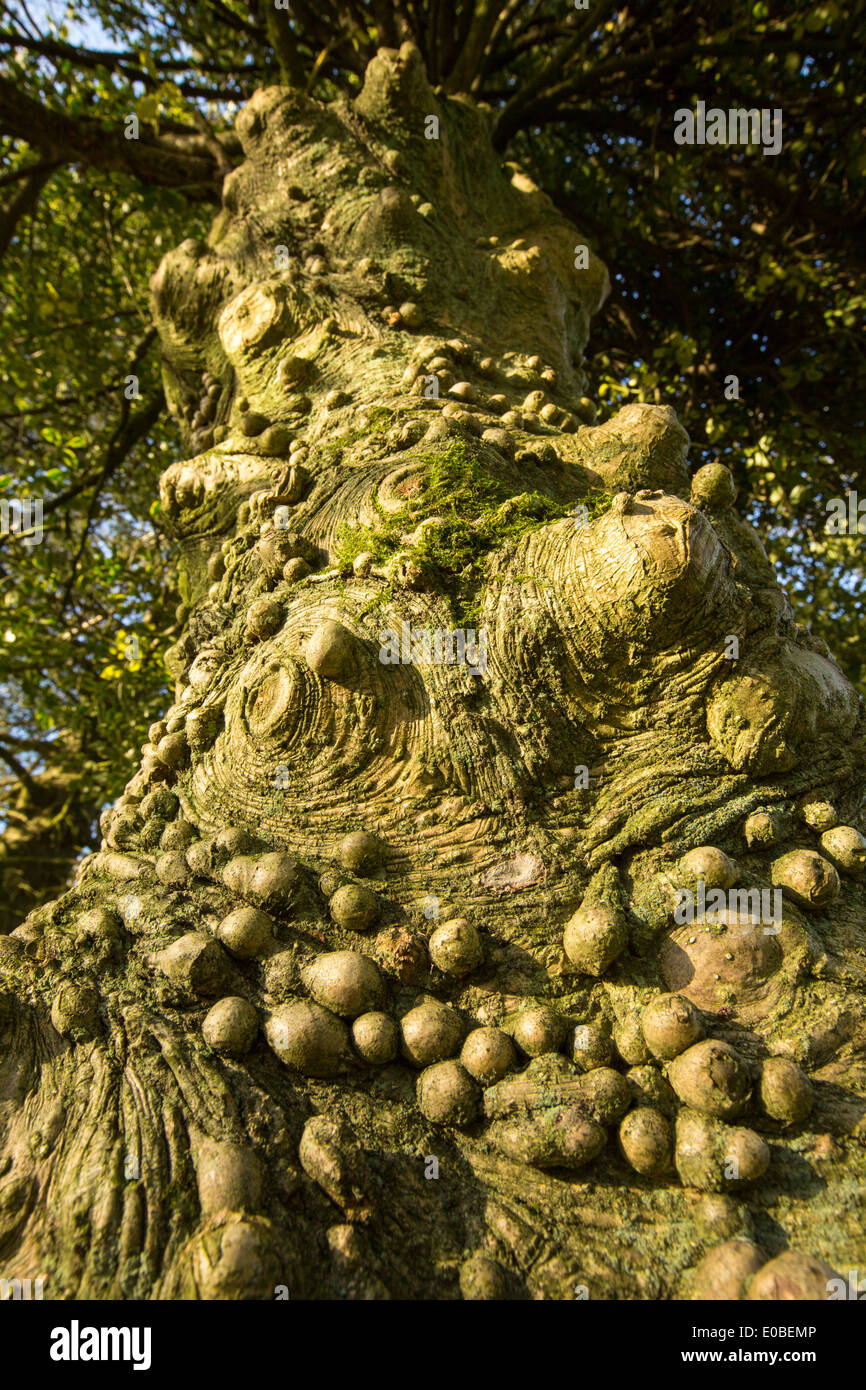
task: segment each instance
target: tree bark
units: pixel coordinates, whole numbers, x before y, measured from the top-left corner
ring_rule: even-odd
[[[186,429],[191,456],[162,477],[161,510],[182,544],[187,627],[172,654],[177,693],[72,891],[0,942],[0,1267],[8,1277],[47,1275],[46,1297],[682,1298],[711,1283],[724,1297],[825,1297],[833,1269],[863,1266],[863,716],[855,693],[826,652],[797,626],[756,535],[734,512],[731,474],[716,465],[688,478],[686,433],[670,409],[633,404],[596,426],[581,363],[591,316],[607,293],[607,272],[578,232],[524,176],[493,155],[490,112],[430,90],[417,51],[408,44],[373,59],[360,96],[324,107],[288,89],[260,91],[237,120],[246,161],[224,181],[223,207],[206,246],[188,240],[164,260],[152,283],[169,403]],[[719,915],[676,917],[700,885],[727,896]],[[782,910],[768,916],[759,895],[780,887]]]

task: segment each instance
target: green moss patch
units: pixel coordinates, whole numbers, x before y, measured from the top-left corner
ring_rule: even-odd
[[[453,440],[440,453],[415,455],[418,463],[427,470],[419,496],[396,513],[387,514],[379,508],[380,526],[342,525],[337,532],[336,553],[340,569],[348,570],[358,555],[367,551],[380,565],[402,548],[401,536],[433,516],[440,520],[424,529],[412,549],[413,557],[426,574],[430,585],[448,597],[462,622],[470,621],[480,612],[486,557],[530,530],[570,515],[571,508],[538,491],[514,494],[508,483],[493,476],[463,440]],[[581,499],[590,519],[607,509],[611,502],[608,493],[594,492]]]

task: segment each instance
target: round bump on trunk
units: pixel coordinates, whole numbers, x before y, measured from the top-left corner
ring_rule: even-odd
[[[759,1090],[761,1106],[767,1115],[785,1125],[798,1124],[806,1119],[814,1104],[814,1090],[806,1074],[790,1059],[782,1057],[769,1057],[762,1063]]]
[[[245,632],[248,639],[255,641],[260,641],[272,636],[282,627],[285,620],[285,610],[280,602],[268,596],[261,596],[251,604],[247,612],[245,622]]]
[[[159,760],[164,766],[174,770],[180,770],[188,765],[190,752],[186,732],[178,731],[167,735],[162,738],[156,748],[156,753]]]
[[[426,940],[403,927],[390,927],[379,932],[374,940],[381,959],[387,970],[405,984],[419,984],[428,973],[429,963]]]
[[[305,578],[312,572],[308,563],[301,557],[296,557],[287,561],[284,566],[282,572],[283,579],[288,583],[292,584],[296,583]]]
[[[255,835],[244,827],[229,826],[218,832],[212,842],[215,859],[221,863],[231,858],[248,854],[261,849],[261,844]]]
[[[752,1241],[736,1238],[717,1246],[707,1252],[697,1267],[692,1284],[690,1296],[692,1300],[719,1301],[736,1301],[743,1298],[748,1281],[765,1264],[765,1255]]]
[[[731,470],[719,462],[713,462],[700,467],[693,476],[691,488],[691,501],[694,506],[720,510],[729,508],[735,500],[737,491]]]
[[[645,1039],[652,1054],[660,1060],[671,1060],[703,1038],[704,1028],[699,1012],[690,1001],[679,994],[668,993],[659,995],[648,1004],[642,1015],[642,1026]]]
[[[345,1023],[328,1010],[315,1002],[302,1000],[276,1008],[269,1017],[265,1030],[268,1043],[282,1062],[310,1076],[324,1078],[336,1075],[346,1070],[352,1063],[348,1029]]]
[[[253,1005],[240,996],[226,996],[213,1005],[203,1020],[202,1031],[205,1041],[218,1053],[234,1057],[245,1055],[252,1046],[258,1031],[259,1021],[257,1012]]]
[[[208,1139],[204,1141],[198,1154],[196,1168],[200,1204],[204,1215],[210,1217],[224,1211],[255,1210],[261,1202],[263,1185],[261,1164],[255,1153],[249,1148],[235,1143]]]
[[[743,832],[747,847],[754,852],[771,848],[780,843],[785,837],[785,828],[784,819],[780,813],[772,809],[756,810],[744,821]]]
[[[503,1030],[493,1027],[482,1027],[473,1030],[466,1036],[460,1056],[461,1063],[474,1078],[484,1085],[495,1084],[517,1065],[517,1055],[512,1039]]]
[[[100,906],[89,910],[77,918],[75,924],[78,934],[91,938],[102,938],[112,940],[122,940],[124,935],[124,928],[122,920],[117,912],[104,906]]]
[[[101,1029],[99,1014],[99,994],[92,985],[62,985],[59,990],[51,1007],[51,1022],[58,1033],[81,1042],[91,1040],[97,1036]]]
[[[789,1250],[769,1261],[754,1276],[749,1287],[747,1296],[749,1301],[826,1301],[841,1288],[848,1292],[847,1282],[828,1264],[815,1258]]]
[[[817,910],[829,906],[838,897],[841,886],[838,873],[829,861],[815,852],[804,849],[795,849],[775,860],[771,866],[771,879],[774,886],[781,887],[797,904]]]
[[[720,849],[712,846],[701,846],[685,854],[678,862],[678,887],[694,889],[700,881],[704,882],[707,889],[721,889],[725,892],[736,884],[739,873],[736,863]]]
[[[531,1057],[537,1057],[543,1054],[555,1052],[562,1046],[567,1029],[567,1020],[553,1008],[545,1005],[527,1007],[517,1018],[512,1029],[512,1035],[519,1048]]]
[[[304,653],[308,665],[312,671],[322,679],[344,684],[354,682],[360,675],[364,648],[360,641],[340,623],[333,619],[322,624],[308,640],[305,646]]]
[[[457,1012],[446,1005],[431,1000],[416,1006],[402,1018],[400,1025],[402,1056],[412,1064],[422,1068],[453,1057],[460,1049],[464,1033],[463,1022]]]
[[[477,928],[465,918],[454,918],[440,925],[431,935],[428,946],[430,956],[434,964],[444,973],[458,977],[466,975],[477,968],[483,960],[483,945]]]
[[[706,1115],[724,1118],[735,1116],[743,1109],[751,1089],[751,1077],[745,1061],[729,1044],[716,1040],[707,1040],[694,1045],[678,1056],[668,1067],[668,1078],[674,1090],[684,1104]]]
[[[217,929],[217,935],[221,943],[232,956],[242,960],[254,959],[267,953],[275,943],[273,933],[273,919],[267,914],[258,909],[250,907],[243,907],[235,910],[222,920]]]
[[[286,426],[282,424],[272,424],[262,432],[259,438],[259,449],[261,453],[268,457],[287,456],[292,442],[292,431]]]
[[[613,1050],[611,1039],[607,1031],[600,1024],[578,1024],[569,1032],[567,1054],[584,1073],[599,1067],[605,1067],[610,1065]]]
[[[634,1105],[638,1107],[649,1107],[657,1110],[669,1117],[674,1117],[679,1107],[679,1102],[669,1082],[656,1066],[645,1064],[632,1067],[625,1073]]]
[[[142,850],[151,853],[158,848],[165,828],[163,821],[154,816],[145,821],[139,836],[139,843]]]
[[[581,1076],[578,1083],[579,1105],[602,1125],[613,1125],[621,1119],[631,1104],[631,1091],[625,1076],[611,1067],[595,1068]]]
[[[257,412],[248,411],[241,414],[239,418],[239,427],[242,434],[249,438],[255,438],[262,434],[268,427],[269,421],[267,417]]]
[[[259,557],[264,574],[271,580],[276,581],[283,572],[287,562],[296,558],[303,558],[311,568],[317,556],[316,547],[297,532],[274,528],[266,531],[257,541],[255,550]]]
[[[157,860],[155,866],[156,876],[163,885],[170,887],[180,887],[187,883],[191,876],[191,871],[184,852],[179,849],[171,852],[162,854]]]
[[[744,1022],[763,1017],[784,989],[784,975],[780,973],[784,958],[779,935],[772,931],[753,906],[747,911],[720,909],[716,923],[694,923],[677,928],[660,944],[659,962],[669,990],[683,995],[700,1009],[714,1014],[723,1008],[733,1009],[735,1018]]]
[[[345,950],[322,954],[302,971],[303,982],[317,1002],[342,1017],[351,1018],[375,1011],[384,998],[384,981],[374,960],[358,952]]]
[[[327,870],[318,878],[318,885],[321,892],[326,898],[330,898],[345,881],[345,875],[339,871],[335,870]]]
[[[488,1127],[487,1138],[501,1152],[511,1159],[539,1168],[580,1168],[593,1160],[605,1145],[607,1136],[603,1127],[587,1116],[576,1105],[550,1108],[532,1115],[495,1121]]]
[[[384,1065],[394,1060],[399,1049],[399,1036],[396,1022],[387,1013],[377,1011],[362,1014],[353,1021],[352,1028],[352,1040],[360,1056],[371,1065]]]
[[[364,830],[358,830],[348,834],[342,839],[338,848],[338,856],[341,866],[352,873],[366,874],[379,867],[385,856],[385,846],[378,837]]]
[[[705,1192],[721,1192],[727,1189],[735,1190],[760,1178],[766,1171],[770,1161],[770,1149],[760,1135],[747,1128],[732,1127],[693,1109],[683,1108],[677,1115],[675,1137],[675,1164],[682,1183]]]
[[[282,389],[294,390],[310,381],[314,373],[314,364],[306,358],[291,355],[287,355],[281,359],[277,367],[276,376],[277,383]]]
[[[218,942],[203,932],[190,932],[175,940],[159,957],[159,965],[164,974],[173,982],[201,996],[218,994],[224,989],[229,973],[228,959]]]
[[[508,458],[513,458],[515,448],[513,439],[506,429],[491,427],[482,432],[482,442],[487,442]]]
[[[231,859],[222,871],[222,880],[226,887],[239,895],[263,906],[278,906],[290,903],[299,885],[299,874],[296,861],[283,852],[275,851],[261,855],[244,855]]]
[[[140,815],[145,819],[155,816],[167,821],[176,815],[179,809],[179,802],[175,793],[165,786],[158,786],[143,797],[139,806]]]
[[[807,800],[799,805],[798,812],[801,820],[811,828],[820,833],[830,829],[838,824],[839,818],[835,808],[831,803],[823,800]]]
[[[729,1130],[723,1154],[725,1178],[734,1186],[754,1182],[765,1173],[769,1165],[771,1156],[769,1147],[764,1139],[753,1130],[743,1127],[737,1127]]]
[[[200,840],[191,845],[186,852],[186,861],[194,875],[201,878],[209,877],[213,869],[213,855],[212,842],[205,840]]]
[[[478,1115],[481,1094],[478,1084],[457,1060],[446,1060],[427,1067],[420,1075],[417,1082],[417,1096],[419,1109],[430,1122],[459,1126],[470,1124]]]
[[[594,903],[579,908],[566,924],[563,941],[566,954],[579,973],[597,977],[601,976],[625,949],[628,941],[627,929],[623,914],[617,907],[605,904]]]
[[[367,551],[363,551],[356,555],[352,562],[352,568],[353,572],[356,577],[367,577],[376,561],[376,556],[371,552]]]
[[[200,1297],[212,1301],[271,1300],[283,1269],[282,1252],[277,1253],[273,1235],[263,1220],[242,1219],[234,1213],[227,1214],[223,1225],[207,1229],[197,1238],[190,1249],[193,1277]]]
[[[671,1166],[673,1150],[673,1139],[670,1123],[660,1111],[648,1106],[641,1106],[625,1115],[619,1127],[618,1136],[621,1150],[628,1163],[641,1175],[653,1177],[660,1176]]]
[[[329,907],[332,918],[336,924],[348,930],[363,933],[371,927],[379,913],[379,900],[372,891],[359,884],[344,884],[335,891],[329,900]]]
[[[866,838],[852,826],[838,825],[822,833],[820,840],[822,850],[838,869],[855,877],[861,877],[866,869]]]
[[[187,821],[180,819],[166,825],[160,839],[160,848],[165,851],[186,850],[192,842],[198,839],[198,831],[194,825]]]

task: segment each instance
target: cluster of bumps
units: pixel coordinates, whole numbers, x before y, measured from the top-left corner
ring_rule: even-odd
[[[807,1120],[816,1088],[792,1059],[769,1055],[757,1064],[728,1043],[705,1035],[714,1021],[679,992],[658,993],[642,1010],[611,1027],[603,1017],[585,1023],[542,1003],[529,1005],[504,1027],[484,1026],[415,984],[442,989],[473,974],[486,960],[485,934],[463,916],[435,924],[427,937],[402,925],[381,925],[399,918],[377,889],[388,846],[365,830],[345,835],[333,866],[305,866],[238,827],[203,837],[184,817],[171,783],[177,778],[179,733],[161,723],[154,732],[159,781],[139,800],[134,797],[106,817],[107,847],[90,863],[119,882],[117,911],[103,904],[77,915],[79,965],[91,951],[104,968],[123,956],[126,935],[144,929],[141,906],[154,881],[173,889],[209,882],[217,889],[207,930],[185,931],[145,959],[170,985],[169,1001],[200,1013],[203,1041],[221,1057],[243,1058],[263,1039],[283,1064],[306,1077],[333,1080],[396,1062],[416,1070],[418,1109],[433,1126],[468,1131],[513,1160],[540,1168],[575,1170],[590,1164],[614,1132],[622,1158],[643,1178],[666,1183],[676,1173],[684,1185],[706,1193],[733,1192],[763,1176],[770,1162],[770,1147],[759,1132],[735,1122],[752,1109],[765,1132],[789,1132]],[[753,1242],[738,1238],[711,1250],[695,1273],[695,1297],[824,1297],[835,1272],[820,1261],[790,1251],[769,1261]],[[840,892],[840,872],[859,878],[866,866],[866,841],[854,828],[837,824],[832,805],[812,802],[799,808],[802,819],[820,839],[821,853],[799,847],[772,861],[771,878],[798,907],[822,912]],[[627,943],[619,909],[587,898],[565,925],[564,949],[578,976],[601,979]],[[65,985],[57,991],[51,1018],[58,1031],[80,1042],[100,1032],[98,998],[90,985]],[[678,865],[680,880],[726,890],[738,881],[737,863],[719,849],[708,845],[687,853]],[[778,808],[751,813],[743,827],[746,848],[771,849],[786,832]],[[308,1122],[300,1147],[301,1162],[317,1179],[328,1122],[320,1116]],[[465,1271],[468,1297],[481,1297],[493,1273],[475,1262]],[[5,940],[19,950],[40,933],[36,916]],[[151,844],[153,858],[121,852],[131,839]],[[373,954],[350,945],[378,927]],[[303,903],[327,901],[328,923],[317,906],[305,922]],[[342,948],[317,951],[309,943],[315,938]],[[135,892],[122,897],[124,879]]]
[[[231,829],[203,838],[181,813],[169,784],[183,758],[184,736],[169,722],[155,727],[153,760],[166,777],[136,803],[117,808],[105,821],[109,844],[156,850],[155,878],[170,889],[211,880],[242,904],[212,915],[213,930],[182,933],[153,957],[153,965],[194,1000],[218,996],[201,1021],[205,1042],[222,1056],[243,1057],[255,1044],[263,1024],[266,1041],[283,1063],[312,1078],[332,1078],[399,1060],[417,1070],[417,1106],[432,1124],[463,1128],[488,1121],[486,1136],[504,1155],[535,1166],[577,1169],[597,1156],[615,1128],[621,1153],[637,1174],[663,1180],[675,1170],[686,1185],[704,1191],[736,1189],[762,1176],[770,1161],[770,1148],[758,1132],[730,1124],[752,1105],[780,1128],[802,1124],[813,1106],[813,1085],[795,1061],[775,1055],[756,1064],[726,1042],[706,1037],[708,1017],[681,992],[665,992],[615,1025],[577,1020],[544,1003],[525,1007],[506,1028],[469,1025],[458,1010],[429,993],[419,993],[400,1017],[394,998],[421,980],[446,984],[469,977],[485,960],[484,933],[460,915],[435,926],[428,939],[403,925],[385,925],[375,938],[375,956],[351,948],[313,952],[291,916],[308,889],[327,900],[326,944],[350,943],[397,913],[376,890],[376,872],[388,857],[384,843],[364,830],[351,833],[338,845],[339,868],[305,869],[283,851],[269,851],[247,830]],[[840,893],[840,872],[859,878],[866,866],[866,839],[852,827],[838,824],[828,803],[802,806],[802,817],[820,838],[821,851],[794,848],[772,860],[770,878],[801,909],[824,911]],[[600,979],[627,946],[628,931],[621,907],[588,895],[564,927],[564,950],[577,975]],[[737,864],[722,850],[709,846],[690,851],[678,864],[680,881],[728,891],[738,880]],[[751,813],[743,828],[747,848],[771,849],[785,833],[782,813],[772,808]],[[262,964],[265,997],[299,996],[264,1010],[229,989],[237,969]],[[124,931],[115,913],[98,907],[78,920],[82,934],[116,941]],[[99,866],[122,879],[140,876],[142,861],[107,848]],[[58,1027],[83,1012],[61,994],[54,1008]]]

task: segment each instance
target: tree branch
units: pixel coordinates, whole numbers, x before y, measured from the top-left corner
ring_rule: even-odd
[[[181,188],[191,192],[197,189],[199,198],[216,202],[219,196],[219,172],[210,152],[194,153],[180,150],[169,142],[145,136],[139,139],[125,139],[123,131],[107,129],[95,119],[84,117],[74,118],[43,105],[19,89],[7,78],[0,76],[0,130],[11,137],[25,141],[48,157],[71,163],[79,163],[131,175],[144,184]]]
[[[62,161],[52,160],[41,160],[20,167],[0,176],[0,187],[5,187],[39,173],[46,171],[50,173],[62,165]]]
[[[219,0],[207,0],[207,7],[216,13],[222,21],[237,32],[256,38],[260,43],[265,36],[263,29],[243,19]]]
[[[18,780],[26,789],[34,802],[40,799],[41,790],[32,775],[7,747],[0,740],[0,757],[15,775]]]
[[[522,128],[528,123],[521,119],[521,114],[537,95],[545,91],[546,84],[565,69],[566,64],[575,56],[584,40],[616,5],[616,0],[596,0],[583,20],[577,24],[573,36],[558,47],[549,61],[535,77],[523,84],[503,113],[496,127],[494,142],[498,148],[502,148],[518,129]]]
[[[161,390],[146,402],[143,408],[133,416],[128,415],[128,402],[124,401],[127,410],[108,446],[105,463],[95,482],[94,491],[86,516],[82,533],[61,598],[60,613],[64,612],[69,601],[80,561],[83,556],[102,490],[109,479],[119,468],[134,445],[145,435],[159,417],[164,405],[164,396]]]
[[[38,166],[33,166],[18,190],[10,200],[0,208],[0,259],[4,255],[14,236],[18,222],[32,212],[36,205],[42,189],[54,170],[59,167],[58,163],[44,163]]]
[[[288,17],[285,11],[277,11],[271,0],[257,0],[257,12],[262,16],[267,37],[276,58],[282,80],[287,85],[297,88],[303,87],[305,73],[304,65],[297,48],[297,43],[288,26]]]

